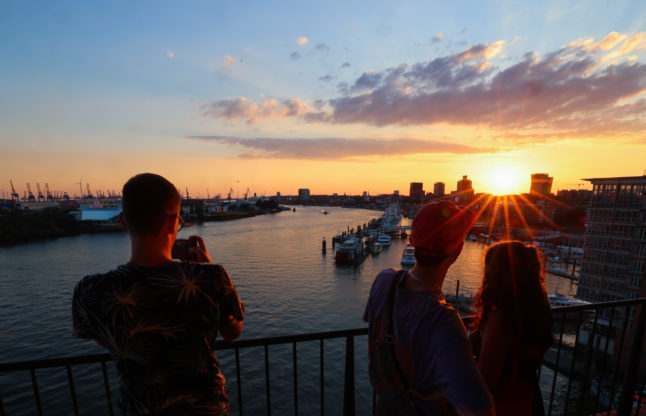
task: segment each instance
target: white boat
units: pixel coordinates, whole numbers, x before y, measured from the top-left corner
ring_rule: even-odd
[[[415,263],[414,249],[411,244],[407,244],[403,251],[401,262],[402,265],[414,265]]]
[[[477,241],[478,238],[477,237],[475,234],[470,234],[469,237],[470,240],[473,241]]]
[[[389,247],[391,245],[391,241],[392,239],[390,235],[386,234],[382,234],[377,238],[377,242],[383,246],[385,247]]]
[[[558,307],[574,306],[585,305],[590,304],[590,302],[585,301],[571,298],[559,293],[555,293],[548,296],[551,308]]]
[[[371,252],[373,255],[377,255],[381,252],[383,248],[382,245],[377,242],[374,242],[370,247]]]

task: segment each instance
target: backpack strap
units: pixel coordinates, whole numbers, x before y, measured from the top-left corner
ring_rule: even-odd
[[[396,354],[394,342],[395,339],[394,334],[394,323],[395,319],[394,312],[394,306],[396,298],[396,288],[398,284],[403,278],[407,272],[406,270],[399,270],[394,277],[389,290],[387,299],[388,315],[389,316],[387,333],[386,338],[386,343],[390,346],[389,350],[392,355],[394,364],[401,379],[405,386],[407,391],[410,391],[411,386],[407,375],[400,365]],[[409,396],[410,403],[414,406],[414,404]]]

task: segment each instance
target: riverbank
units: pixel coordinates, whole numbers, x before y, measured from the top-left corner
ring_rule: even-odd
[[[119,222],[108,223],[95,221],[79,221],[70,211],[66,211],[56,208],[49,208],[38,211],[14,210],[3,212],[0,216],[0,246],[10,246],[37,241],[87,234],[125,232]],[[187,226],[196,225],[203,223],[215,221],[228,221],[253,217],[260,215],[275,213],[291,209],[286,207],[280,207],[271,209],[258,209],[247,211],[237,211],[206,215],[185,215],[184,219]]]

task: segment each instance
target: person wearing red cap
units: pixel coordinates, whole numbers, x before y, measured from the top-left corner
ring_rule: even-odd
[[[467,234],[474,222],[473,212],[461,209],[449,200],[425,204],[413,218],[410,241],[415,250],[416,263],[410,271],[389,268],[380,272],[373,283],[363,319],[369,323],[369,346],[371,382],[378,396],[376,415],[425,415],[429,414],[494,415],[493,401],[477,368],[465,328],[456,310],[445,302],[442,292],[442,285],[448,270],[460,254]]]

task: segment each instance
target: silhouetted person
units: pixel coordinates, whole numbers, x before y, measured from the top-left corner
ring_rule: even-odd
[[[194,262],[172,260],[171,253],[180,224],[180,197],[175,186],[159,175],[146,173],[134,176],[123,186],[121,222],[131,238],[131,257],[129,262],[107,273],[87,276],[76,285],[73,300],[73,314],[74,336],[81,338],[91,338],[108,349],[114,358],[120,375],[121,395],[119,405],[125,415],[221,415],[230,413],[225,384],[213,347],[218,331],[226,341],[237,338],[242,331],[243,308],[231,279],[221,265],[213,264],[201,238],[194,236],[190,239],[198,245],[190,250]]]
[[[541,364],[545,350],[553,344],[553,323],[551,310],[544,284],[544,277],[541,265],[541,254],[537,247],[517,241],[503,241],[490,246],[485,253],[484,277],[474,303],[478,311],[478,317],[474,326],[478,331],[473,334],[474,346],[480,343],[478,367],[494,398],[498,415],[544,415],[543,404],[538,384],[537,371]]]
[[[386,269],[378,274],[372,286],[364,317],[369,324],[370,373],[373,386],[378,395],[376,415],[443,415],[447,414],[476,415],[493,415],[493,403],[476,365],[465,328],[456,310],[445,302],[442,292],[442,285],[449,268],[461,253],[466,235],[473,224],[473,214],[448,201],[425,204],[413,218],[410,242],[415,250],[416,263],[410,271]]]

